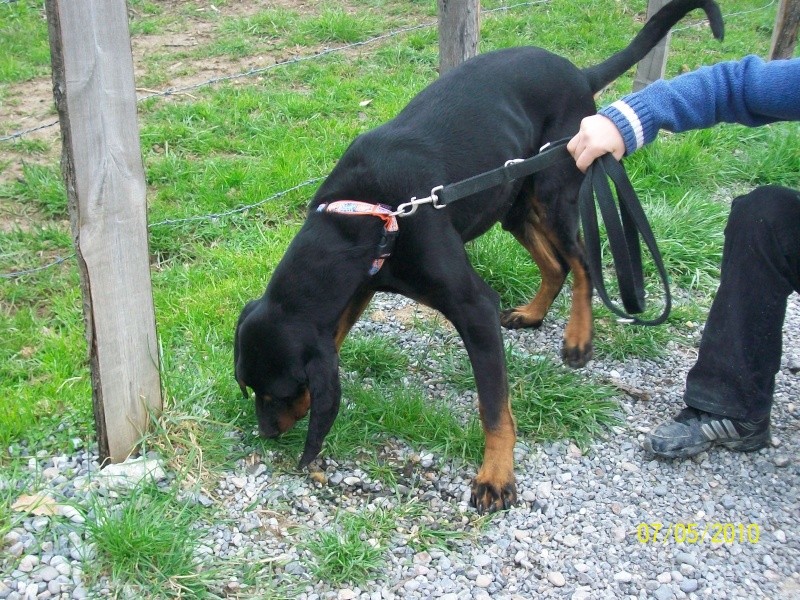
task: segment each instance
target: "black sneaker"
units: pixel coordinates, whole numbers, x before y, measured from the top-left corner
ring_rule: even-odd
[[[746,452],[754,451],[764,447],[770,442],[770,419],[766,417],[759,421],[738,420],[705,412],[688,406],[671,420],[660,425],[648,435],[643,443],[645,450],[659,456],[667,458],[687,458],[706,450],[715,445],[721,445],[731,450]]]

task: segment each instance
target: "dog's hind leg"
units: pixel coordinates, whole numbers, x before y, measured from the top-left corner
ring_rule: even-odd
[[[567,258],[572,272],[572,300],[569,319],[565,328],[562,349],[562,358],[567,365],[574,368],[583,367],[591,358],[593,354],[593,316],[591,306],[591,301],[593,290],[592,283],[585,264],[582,252],[575,252]]]
[[[527,210],[521,220],[516,223],[503,223],[529,253],[539,269],[541,277],[541,285],[534,298],[527,304],[505,310],[501,314],[501,322],[504,327],[511,329],[540,327],[550,307],[564,284],[569,268],[562,260],[560,254],[548,236],[549,231],[543,223],[543,210],[531,194],[525,201]]]
[[[565,328],[562,355],[564,362],[575,368],[584,366],[592,356],[593,319],[591,309],[592,285],[585,264],[582,245],[577,235],[577,215],[569,210],[563,213],[550,214],[527,183],[519,200],[525,208],[524,216],[513,222],[508,219],[503,224],[528,251],[540,270],[541,285],[533,300],[527,304],[503,311],[501,315],[501,323],[507,328],[539,327],[564,283],[568,273],[572,272],[572,300],[569,319]],[[549,207],[558,207],[560,203],[549,203]]]

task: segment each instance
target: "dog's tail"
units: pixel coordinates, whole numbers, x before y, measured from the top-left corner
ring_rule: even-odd
[[[639,61],[668,33],[670,29],[688,13],[694,9],[701,8],[706,12],[713,35],[717,39],[722,40],[724,33],[724,26],[721,12],[717,3],[713,0],[673,0],[660,9],[656,14],[652,16],[628,46],[601,63],[583,70],[590,84],[592,93],[596,93],[620,76]]]

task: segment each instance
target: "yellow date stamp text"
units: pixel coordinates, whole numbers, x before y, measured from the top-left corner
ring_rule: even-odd
[[[637,525],[636,532],[637,540],[643,544],[661,544],[674,543],[697,544],[705,543],[720,544],[754,544],[759,542],[761,532],[760,527],[757,523],[714,522],[702,523],[680,523],[668,524],[656,522],[642,522]]]

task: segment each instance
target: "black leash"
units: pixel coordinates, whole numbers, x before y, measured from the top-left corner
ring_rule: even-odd
[[[538,154],[526,159],[518,159],[507,161],[505,165],[461,181],[450,184],[437,191],[438,205],[443,206],[476,193],[528,176],[567,159],[572,158],[566,148],[568,137],[546,146]]]
[[[656,241],[641,205],[622,165],[609,153],[592,162],[579,192],[579,207],[584,236],[587,265],[592,282],[604,304],[616,315],[640,325],[657,325],[665,322],[671,309],[671,294],[666,271]],[[639,239],[640,235],[651,254],[664,290],[665,300],[664,309],[660,315],[650,320],[638,318],[632,315],[643,312],[645,303],[644,286]],[[620,309],[610,300],[603,281],[602,257],[597,216],[595,209],[595,196],[605,225],[624,310]],[[608,181],[614,182],[618,204],[614,200]]]
[[[666,320],[671,309],[671,296],[666,270],[649,223],[623,167],[612,155],[607,154],[592,162],[579,192],[579,209],[584,235],[588,270],[593,284],[604,304],[616,315],[639,325],[658,325]],[[458,182],[432,190],[433,205],[438,208],[485,190],[528,176],[567,159],[573,159],[566,148],[569,137],[551,144],[531,158],[509,161],[503,166]],[[665,293],[665,308],[659,316],[651,320],[641,319],[632,315],[643,312],[645,304],[644,283],[639,239],[640,235],[653,258]],[[624,310],[615,305],[608,296],[603,279],[602,258],[598,221],[595,208],[595,196],[606,228]],[[609,178],[614,184],[619,205],[615,201],[608,182]],[[401,210],[399,215],[412,214],[413,210],[407,213]]]

